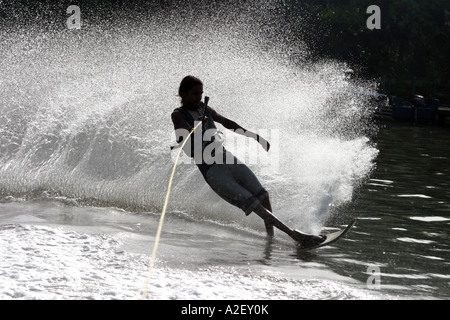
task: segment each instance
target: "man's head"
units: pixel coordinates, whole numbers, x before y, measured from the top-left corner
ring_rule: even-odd
[[[197,107],[202,99],[203,89],[203,84],[200,79],[189,75],[184,78],[181,82],[179,89],[179,96],[181,97],[183,105],[188,108],[191,107]]]

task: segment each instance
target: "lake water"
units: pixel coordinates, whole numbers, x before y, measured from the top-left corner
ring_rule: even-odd
[[[190,214],[179,212],[170,212],[165,223],[156,263],[149,281],[149,299],[272,299],[279,300],[316,299],[448,299],[450,295],[449,284],[449,254],[448,230],[449,222],[449,160],[443,147],[449,130],[444,128],[399,126],[394,125],[381,130],[377,139],[380,152],[375,169],[368,181],[362,185],[345,209],[339,209],[341,219],[359,218],[357,225],[347,237],[331,246],[307,252],[299,252],[282,235],[273,243],[267,242],[262,231],[245,229],[237,225],[225,224],[212,220],[201,220]],[[0,256],[1,299],[140,299],[145,286],[149,259],[159,218],[158,213],[132,212],[110,207],[94,207],[81,205],[74,199],[50,196],[44,192],[33,199],[5,197],[0,205]],[[330,223],[334,228],[340,223]]]
[[[448,128],[427,126],[419,127],[387,123],[376,138],[379,151],[376,168],[370,180],[361,190],[357,200],[351,205],[354,214],[361,218],[359,225],[361,245],[356,251],[359,256],[365,256],[366,264],[374,263],[379,266],[381,273],[381,288],[404,295],[445,298],[449,297],[449,249],[448,233],[450,221],[449,210],[450,190],[449,186],[450,162],[447,146]],[[359,264],[358,259],[354,260],[355,265]]]

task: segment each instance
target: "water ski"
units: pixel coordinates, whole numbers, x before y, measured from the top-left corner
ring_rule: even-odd
[[[318,244],[310,246],[305,246],[301,244],[303,243],[297,242],[298,249],[302,250],[309,250],[325,246],[330,244],[338,240],[342,237],[347,234],[356,223],[357,220],[354,220],[353,222],[348,225],[345,229],[341,230],[325,235],[325,237],[326,237],[324,241]]]

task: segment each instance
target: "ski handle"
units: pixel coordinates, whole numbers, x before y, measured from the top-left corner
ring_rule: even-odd
[[[204,118],[205,120],[207,107],[209,101],[209,97],[207,96],[205,96],[204,101],[204,109],[202,121],[203,122]]]

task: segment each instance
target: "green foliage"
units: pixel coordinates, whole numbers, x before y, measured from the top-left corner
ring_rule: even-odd
[[[310,26],[308,31],[318,30],[319,34],[315,35],[313,47],[317,56],[340,59],[346,61],[362,74],[372,76],[390,75],[391,79],[405,79],[409,82],[416,78],[416,84],[428,83],[430,87],[435,85],[446,86],[450,85],[450,0],[444,0],[381,0],[377,1],[357,0],[341,1],[310,1],[298,4],[296,9],[307,19]],[[365,12],[370,5],[378,5],[381,10],[381,29],[370,30],[366,26],[366,22],[371,14]],[[431,87],[426,90],[431,93]],[[303,34],[303,38],[309,39]]]

